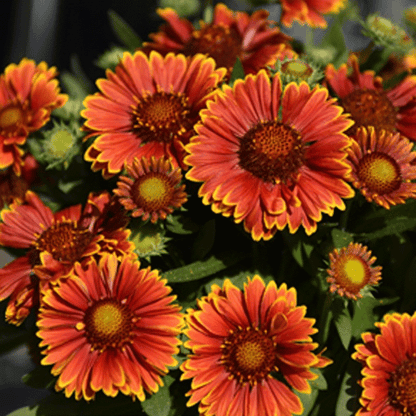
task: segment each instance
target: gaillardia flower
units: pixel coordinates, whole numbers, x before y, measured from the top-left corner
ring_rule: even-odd
[[[329,289],[331,293],[337,292],[341,296],[356,300],[363,297],[361,292],[365,289],[369,289],[372,286],[377,284],[381,278],[381,266],[372,267],[373,263],[376,261],[376,257],[371,257],[371,251],[367,250],[367,247],[357,243],[351,243],[346,247],[339,249],[334,249],[329,255],[330,263],[328,273],[327,282],[331,284]]]
[[[29,134],[39,129],[48,122],[52,111],[64,105],[68,98],[66,94],[60,94],[60,90],[56,79],[57,73],[55,66],[48,69],[47,63],[43,62],[36,65],[34,61],[25,58],[17,65],[11,63],[0,77],[0,170],[12,165],[17,174],[20,174],[21,157],[24,152],[19,146],[24,144]]]
[[[120,392],[143,401],[145,397],[145,391],[151,394],[157,391],[162,382],[161,376],[167,373],[167,367],[178,364],[173,356],[178,353],[178,335],[183,325],[183,318],[180,312],[180,306],[172,303],[176,297],[170,295],[171,289],[155,270],[139,269],[140,263],[124,257],[119,261],[114,255],[105,254],[98,263],[94,260],[89,261],[84,268],[77,262],[71,276],[60,284],[45,292],[42,298],[37,323],[39,330],[36,335],[41,338],[40,347],[47,347],[42,352],[45,356],[41,362],[44,365],[53,365],[51,371],[54,376],[58,376],[55,387],[57,391],[64,390],[66,398],[74,394],[76,399],[92,400],[96,392],[101,391],[108,396],[114,397]]]
[[[125,164],[132,165],[134,157],[141,158],[142,156],[159,158],[163,156],[170,158],[174,166],[183,166],[184,146],[194,133],[193,126],[199,119],[199,111],[204,107],[207,96],[225,76],[225,69],[215,69],[215,61],[200,54],[188,59],[182,55],[169,54],[165,57],[153,51],[148,58],[141,50],[132,55],[126,52],[113,73],[110,69],[106,71],[107,79],[98,79],[97,84],[101,92],[87,97],[84,102],[86,109],[80,113],[86,119],[83,130],[89,133],[86,137],[98,136],[85,153],[85,160],[92,162],[93,171],[102,169],[104,177],[109,178],[122,170]]]
[[[383,88],[381,77],[375,75],[374,71],[370,70],[360,73],[357,56],[351,55],[348,63],[341,65],[337,71],[332,64],[327,66],[325,75],[327,82],[340,99],[342,105],[345,110],[355,122],[354,126],[346,133],[352,136],[361,125],[365,127],[372,126],[378,131],[383,129],[390,132],[398,132],[412,140],[416,140],[416,95],[416,76],[408,76],[401,82],[391,89],[387,90]],[[352,71],[349,76],[350,68]]]
[[[318,331],[312,327],[316,320],[305,317],[306,307],[297,305],[295,288],[288,289],[284,283],[278,289],[274,281],[266,285],[258,275],[253,280],[249,279],[243,292],[227,279],[222,288],[214,284],[210,294],[198,301],[197,310],[189,310],[186,317],[187,327],[184,331],[188,339],[184,345],[191,350],[191,354],[181,366],[183,372],[182,379],[192,379],[191,390],[186,394],[191,397],[186,405],[191,406],[199,402],[199,413],[205,416],[226,416],[230,415],[249,416],[253,415],[270,416],[289,416],[302,413],[303,409],[300,400],[291,388],[309,394],[311,390],[308,381],[318,378],[310,369],[324,367],[332,361],[312,352],[318,345],[312,342],[311,335]]]
[[[297,21],[301,24],[306,24],[312,27],[324,28],[328,25],[322,15],[330,13],[339,13],[339,11],[345,7],[346,1],[347,0],[280,0],[282,10],[282,14],[280,20],[283,25],[288,26],[292,26],[293,21]]]
[[[0,245],[21,249],[27,249],[26,254],[12,261],[0,270],[0,301],[10,296],[5,319],[17,325],[21,324],[29,313],[31,308],[38,303],[39,291],[50,284],[55,284],[61,278],[68,275],[76,261],[83,261],[94,255],[98,256],[107,251],[115,253],[119,256],[128,255],[136,257],[133,252],[134,244],[128,241],[129,231],[118,223],[112,224],[106,218],[110,201],[106,191],[100,195],[91,194],[83,211],[80,204],[66,208],[54,214],[32,191],[27,191],[23,204],[15,202],[1,212],[0,235]]]
[[[374,325],[380,330],[380,334],[366,333],[362,334],[363,343],[355,346],[356,351],[351,357],[361,363],[363,367],[361,372],[363,376],[359,383],[363,389],[360,400],[362,408],[355,414],[365,416],[412,416],[416,414],[416,344],[415,340],[416,328],[416,312],[411,316],[407,314],[392,313],[384,316],[384,322],[379,322]]]
[[[347,161],[352,167],[350,174],[352,185],[360,191],[369,202],[373,201],[387,209],[392,205],[405,203],[407,198],[414,198],[416,194],[416,183],[411,182],[416,178],[416,167],[415,163],[416,153],[412,151],[413,143],[396,133],[377,132],[372,126],[367,129],[359,128],[352,146],[348,150],[349,156]]]
[[[152,50],[156,50],[163,54],[170,52],[181,53],[187,56],[192,56],[199,53],[206,54],[214,59],[218,67],[224,67],[230,73],[237,59],[241,60],[245,73],[255,73],[262,68],[274,63],[277,56],[282,53],[281,44],[289,45],[291,38],[283,33],[267,19],[269,14],[266,10],[255,11],[251,16],[244,12],[233,12],[220,2],[214,9],[212,22],[208,24],[202,21],[200,23],[201,29],[196,29],[191,22],[186,19],[180,18],[172,8],[158,9],[158,14],[167,22],[158,33],[150,34],[151,42],[144,43],[143,49],[146,53]]]
[[[167,215],[173,212],[174,209],[182,206],[187,200],[187,196],[185,192],[185,185],[181,185],[182,176],[180,167],[173,169],[170,161],[163,157],[159,159],[152,157],[148,159],[144,157],[140,159],[134,158],[132,165],[126,165],[126,170],[129,176],[120,176],[114,194],[118,196],[119,201],[127,211],[132,211],[131,216],[136,217],[142,216],[143,222],[150,218],[151,222],[154,223],[159,219],[166,219]]]
[[[332,215],[335,208],[346,209],[342,198],[352,197],[354,193],[344,179],[350,169],[345,161],[350,140],[343,132],[353,124],[328,95],[328,90],[317,85],[312,91],[305,82],[288,84],[282,93],[280,77],[277,73],[271,81],[263,69],[257,75],[249,75],[243,80],[237,80],[232,88],[226,85],[213,96],[213,100],[207,103],[207,108],[201,112],[201,121],[195,128],[197,135],[192,138],[187,148],[190,155],[184,159],[192,168],[185,177],[193,181],[204,182],[198,192],[204,204],[210,204],[214,212],[234,217],[236,223],[243,222],[246,231],[250,232],[254,240],[269,239],[288,224],[290,233],[294,233],[302,224],[307,234],[314,233],[323,213]]]

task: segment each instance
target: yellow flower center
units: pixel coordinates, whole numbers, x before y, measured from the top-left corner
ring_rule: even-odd
[[[378,152],[374,152],[366,155],[360,160],[357,170],[357,175],[364,185],[372,191],[380,195],[390,193],[400,188],[402,181],[400,168],[396,161],[393,158],[386,154]]]
[[[304,62],[300,60],[291,60],[293,61],[284,62],[281,67],[281,70],[284,75],[290,75],[297,78],[301,79],[305,79],[309,77],[313,72],[313,69],[309,65]]]
[[[278,370],[275,364],[275,354],[273,341],[261,330],[257,328],[246,328],[231,332],[222,345],[222,351],[221,362],[229,373],[241,384],[249,383],[253,385],[260,382],[268,376],[270,372]]]
[[[64,157],[74,144],[74,138],[72,134],[68,130],[64,129],[60,129],[55,132],[50,137],[47,143],[47,149],[49,153],[58,158]]]
[[[414,416],[416,413],[416,358],[412,358],[403,362],[391,375],[389,382],[390,386],[390,392],[389,390],[391,404],[398,409],[401,415],[406,416]]]
[[[0,111],[0,133],[7,136],[11,136],[19,132],[19,130],[26,121],[25,113],[21,107],[17,105],[10,105],[1,110]]]
[[[351,282],[356,285],[359,285],[363,283],[366,277],[366,270],[361,260],[354,258],[352,259],[346,260],[343,266],[344,268],[344,273]]]
[[[396,117],[396,110],[391,102],[383,91],[370,90],[364,89],[359,89],[354,91],[342,99],[342,105],[347,113],[350,113],[351,117],[355,123],[346,133],[350,135],[354,135],[358,127],[363,126],[373,126],[376,131],[385,130],[391,132],[395,131]]]
[[[140,98],[137,105],[133,110],[133,130],[141,140],[145,143],[153,141],[167,143],[171,143],[174,138],[192,131],[193,127],[192,120],[189,119],[190,115],[190,110],[188,104],[188,99],[183,94],[167,93],[163,91]]]
[[[98,349],[102,351],[109,347],[116,348],[121,348],[125,343],[131,341],[132,335],[133,323],[135,319],[133,314],[125,304],[114,299],[103,299],[96,302],[86,310],[84,319],[84,323],[78,326],[79,329],[85,329],[87,338],[93,349]]]
[[[300,134],[292,128],[282,123],[271,121],[260,123],[248,131],[241,140],[240,151],[239,149],[240,167],[248,171],[265,182],[278,183],[281,181],[285,182],[291,179],[296,179],[296,175],[303,162],[304,148]]]

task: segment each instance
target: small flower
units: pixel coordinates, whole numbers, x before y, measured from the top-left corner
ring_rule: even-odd
[[[21,158],[23,151],[19,146],[24,144],[29,134],[39,129],[48,122],[52,111],[64,105],[69,96],[61,93],[56,79],[57,73],[55,66],[48,69],[47,63],[42,62],[36,66],[35,61],[24,58],[18,65],[12,64],[6,67],[5,71],[0,77],[0,169],[12,166],[16,173],[20,175]]]
[[[163,254],[167,254],[166,245],[170,238],[166,237],[164,229],[157,224],[147,223],[142,223],[135,227],[130,225],[132,232],[130,239],[135,245],[135,252],[139,258],[145,258],[149,263],[152,256],[159,256]]]
[[[264,69],[255,76],[250,74],[244,80],[238,79],[231,88],[226,85],[215,93],[206,110],[201,111],[201,121],[195,128],[197,133],[187,147],[189,154],[184,161],[192,167],[186,176],[190,180],[203,183],[199,191],[203,203],[211,206],[212,210],[225,216],[233,216],[236,223],[243,222],[246,231],[250,232],[254,240],[269,239],[279,230],[288,225],[292,234],[302,225],[308,235],[317,230],[317,222],[322,220],[322,213],[332,215],[335,208],[346,209],[342,198],[352,197],[354,193],[345,180],[350,167],[345,163],[346,148],[350,146],[350,139],[342,133],[352,124],[332,99],[328,99],[328,90],[317,85],[312,91],[304,81],[298,85],[292,82],[282,91],[280,76],[276,73],[271,82]]]
[[[133,55],[125,52],[115,71],[107,70],[107,79],[99,79],[97,84],[101,92],[88,96],[84,102],[86,109],[80,114],[87,119],[82,129],[88,133],[87,137],[98,136],[85,153],[85,160],[92,162],[93,171],[101,170],[106,179],[122,171],[125,163],[131,165],[136,156],[139,160],[142,156],[159,158],[163,156],[170,158],[175,168],[179,166],[183,167],[184,147],[194,133],[193,126],[199,119],[199,112],[204,106],[209,92],[216,87],[225,75],[225,69],[215,69],[215,61],[200,54],[188,59],[182,55],[169,54],[163,58],[158,52],[151,52],[149,57],[139,50]]]
[[[129,176],[121,176],[114,193],[127,211],[132,211],[131,216],[136,217],[141,216],[143,221],[150,219],[153,224],[159,219],[166,219],[167,215],[183,205],[187,200],[187,196],[185,192],[185,185],[181,185],[182,176],[180,168],[173,169],[171,162],[164,158],[156,159],[152,156],[149,161],[146,157],[140,159],[134,158],[132,165],[126,165],[126,170]]]
[[[219,2],[215,7],[213,14],[213,19],[211,23],[200,22],[200,29],[196,29],[191,22],[186,19],[181,19],[173,9],[158,9],[158,14],[167,22],[158,33],[149,35],[153,42],[145,42],[143,49],[146,53],[155,50],[163,54],[170,52],[181,53],[187,56],[192,56],[199,53],[206,54],[214,59],[218,67],[225,67],[230,75],[238,56],[242,63],[245,73],[255,73],[262,68],[273,64],[282,44],[288,44],[291,38],[283,33],[267,19],[269,14],[266,10],[259,10],[250,15],[244,12],[235,13]]]
[[[411,316],[406,313],[393,313],[384,316],[384,322],[378,322],[374,325],[380,330],[380,335],[367,332],[362,334],[363,343],[355,346],[356,352],[352,354],[352,358],[362,364],[362,378],[359,383],[363,389],[360,399],[361,408],[356,415],[377,416],[381,415],[388,416],[412,416],[416,414],[416,345],[414,341],[414,335],[416,331],[416,312]]]
[[[277,60],[275,64],[272,68],[272,72],[279,72],[281,80],[283,85],[287,85],[291,82],[299,83],[303,81],[307,82],[312,89],[324,76],[324,74],[318,66],[306,59],[298,58],[294,59],[289,59]]]
[[[411,182],[416,178],[416,166],[414,162],[416,158],[416,152],[412,151],[413,143],[396,133],[377,132],[372,126],[367,129],[360,128],[351,147],[348,151],[349,156],[347,161],[351,166],[350,179],[354,187],[360,190],[369,203],[373,201],[387,209],[392,205],[405,203],[407,198],[414,198],[416,194],[416,183]]]
[[[356,300],[363,297],[362,291],[378,283],[381,278],[381,266],[371,267],[376,260],[376,257],[371,257],[371,251],[367,250],[367,247],[357,243],[350,243],[348,247],[344,247],[339,250],[335,248],[329,255],[330,263],[330,267],[327,271],[329,276],[327,280],[330,285],[330,293],[336,292],[341,296],[346,296],[347,298]]]
[[[47,347],[42,352],[45,356],[41,363],[45,365],[53,365],[51,371],[54,376],[59,376],[55,386],[56,391],[64,390],[66,398],[74,394],[76,399],[92,400],[96,393],[102,390],[105,395],[115,397],[119,392],[144,401],[145,391],[151,394],[156,392],[162,383],[161,376],[167,373],[167,367],[178,364],[173,356],[178,353],[179,335],[183,319],[180,312],[180,306],[172,304],[176,297],[169,295],[171,289],[155,270],[140,269],[140,263],[124,257],[120,261],[113,255],[105,254],[98,263],[94,260],[89,261],[84,268],[77,262],[70,277],[59,285],[45,292],[42,298],[37,324],[39,330],[36,335],[42,339],[39,347]]]
[[[315,380],[318,376],[312,372],[311,368],[322,368],[332,361],[312,352],[318,345],[312,342],[311,335],[318,331],[313,327],[315,320],[305,317],[306,307],[297,305],[295,288],[288,289],[284,283],[278,288],[273,281],[266,286],[260,276],[256,276],[245,285],[244,291],[240,290],[227,279],[222,288],[214,284],[210,294],[198,301],[198,309],[189,310],[186,319],[187,327],[184,331],[188,339],[184,345],[192,351],[180,368],[183,372],[182,379],[192,379],[191,389],[187,395],[191,397],[186,405],[191,406],[199,402],[199,411],[201,415],[212,416],[240,415],[285,416],[302,413],[303,408],[299,398],[290,388],[309,394],[311,390],[308,380]]]

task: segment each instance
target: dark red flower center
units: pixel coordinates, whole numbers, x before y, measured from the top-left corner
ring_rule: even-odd
[[[0,172],[0,210],[6,205],[10,205],[15,199],[19,199],[23,201],[26,192],[29,188],[29,183],[21,176],[17,176],[14,172],[11,168],[3,172]]]
[[[185,46],[182,52],[187,56],[192,56],[198,53],[206,54],[213,58],[216,62],[218,67],[224,67],[230,70],[234,67],[237,57],[241,51],[242,45],[242,40],[237,30],[233,27],[228,27],[221,25],[210,24],[201,28],[201,29],[193,32],[191,38]]]
[[[344,111],[350,114],[355,123],[346,133],[350,135],[354,135],[359,126],[373,126],[377,132],[383,129],[390,132],[395,131],[396,117],[396,109],[386,95],[384,91],[361,89],[357,89],[345,97],[341,100]]]
[[[108,348],[121,348],[123,345],[132,340],[134,323],[137,319],[125,302],[114,299],[108,298],[97,301],[90,306],[85,313],[84,321],[77,326],[77,330],[85,329],[86,336],[93,349],[103,351]]]
[[[153,141],[165,143],[171,143],[175,137],[181,136],[193,130],[192,120],[190,120],[190,110],[187,97],[182,94],[168,93],[162,91],[154,94],[145,96],[138,99],[137,105],[133,110],[133,130],[141,140],[145,143]]]
[[[286,182],[290,180],[296,180],[296,175],[299,168],[303,165],[304,159],[304,148],[300,134],[292,128],[284,124],[273,121],[266,121],[255,126],[248,131],[241,140],[240,149],[238,153],[240,160],[239,166],[264,181],[273,183]]]
[[[375,152],[364,155],[360,161],[357,168],[357,176],[368,189],[380,195],[388,194],[400,188],[402,182],[401,171],[399,166],[395,160],[387,154],[378,152]]]
[[[277,371],[275,355],[275,345],[265,332],[257,328],[246,328],[232,331],[229,336],[225,339],[221,347],[222,351],[221,362],[229,373],[241,384],[249,383],[253,385],[263,380],[273,371]]]
[[[414,416],[416,413],[416,358],[414,356],[408,360],[404,361],[391,375],[389,382],[390,386],[389,392],[390,398],[390,403],[399,410],[400,414],[404,416]]]
[[[22,106],[18,104],[11,104],[0,110],[0,133],[4,136],[9,137],[20,133],[25,134],[22,130],[24,126],[28,120],[28,116]]]

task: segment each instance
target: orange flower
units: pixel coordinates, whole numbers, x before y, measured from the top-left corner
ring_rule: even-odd
[[[380,334],[366,333],[362,334],[363,343],[355,346],[356,351],[351,357],[361,363],[363,368],[361,372],[363,376],[359,383],[363,389],[360,400],[362,407],[356,415],[377,416],[411,416],[416,414],[416,344],[415,340],[416,328],[416,312],[411,316],[407,314],[392,313],[384,316],[384,322],[379,322],[374,325],[380,330]]]
[[[169,157],[175,167],[183,165],[184,147],[193,133],[193,126],[199,119],[199,111],[204,107],[207,95],[225,76],[225,69],[215,69],[215,61],[200,54],[189,60],[182,55],[168,54],[164,59],[158,52],[151,52],[149,59],[143,52],[139,51],[132,55],[126,52],[114,72],[106,71],[107,79],[98,79],[97,84],[101,91],[86,98],[84,104],[86,108],[81,114],[87,119],[82,129],[88,133],[87,137],[98,136],[86,152],[85,159],[91,162],[93,171],[102,169],[104,177],[108,178],[121,171],[125,163],[131,165],[135,157]]]
[[[321,14],[337,13],[346,6],[346,0],[280,0],[282,10],[281,23],[286,26],[290,27],[295,20],[302,24],[306,24],[313,27],[327,28],[327,23]]]
[[[378,133],[383,129],[390,132],[398,132],[412,140],[416,140],[416,84],[416,76],[408,76],[391,90],[384,90],[381,77],[375,75],[374,71],[360,72],[357,56],[351,55],[348,64],[344,64],[336,71],[332,64],[327,66],[326,73],[326,80],[334,92],[338,95],[345,110],[356,123],[346,134],[354,135],[359,127],[373,126]],[[353,73],[348,75],[351,68]]]
[[[181,53],[187,56],[191,56],[202,53],[214,58],[218,67],[225,67],[230,73],[238,57],[241,61],[246,73],[255,73],[269,65],[273,64],[277,56],[283,52],[281,47],[284,43],[289,48],[290,37],[282,33],[276,26],[272,26],[272,22],[267,20],[269,13],[264,10],[258,10],[250,16],[244,12],[233,12],[220,2],[214,10],[212,23],[208,24],[200,22],[201,29],[196,29],[188,19],[181,19],[172,8],[158,9],[158,14],[167,22],[158,33],[149,35],[153,42],[145,42],[143,49],[146,53],[155,50],[163,54],[170,52]]]
[[[140,264],[125,257],[118,261],[115,255],[105,254],[98,263],[94,260],[89,261],[84,268],[77,262],[71,276],[59,285],[45,292],[41,302],[37,324],[39,328],[37,334],[42,340],[39,347],[47,347],[42,353],[47,356],[40,362],[44,365],[53,365],[51,371],[54,376],[59,376],[55,386],[57,391],[64,390],[66,398],[74,394],[76,399],[92,400],[96,393],[101,390],[108,396],[115,397],[118,392],[145,400],[145,391],[151,394],[157,391],[162,382],[160,375],[167,373],[167,367],[178,364],[172,356],[178,353],[179,335],[183,322],[180,306],[172,304],[176,296],[169,296],[171,289],[155,270],[139,269]]]
[[[133,253],[134,244],[127,240],[130,232],[121,226],[115,227],[107,218],[108,209],[102,203],[100,210],[96,205],[103,200],[108,200],[106,205],[110,205],[108,193],[102,193],[101,196],[90,195],[89,200],[83,211],[80,204],[66,208],[54,214],[32,191],[26,191],[24,204],[12,203],[9,209],[5,209],[1,212],[0,237],[0,244],[4,246],[28,250],[25,255],[14,260],[0,270],[0,300],[11,297],[6,312],[6,319],[12,323],[20,325],[29,313],[31,308],[38,303],[38,292],[50,283],[55,284],[62,276],[67,276],[76,261],[81,261],[93,255],[100,255],[106,251],[114,252],[118,255],[129,255],[136,257]]]
[[[327,271],[329,276],[327,280],[331,285],[329,289],[331,293],[336,292],[341,296],[356,300],[363,297],[361,293],[362,290],[378,283],[381,278],[381,266],[371,267],[376,260],[376,257],[371,257],[371,251],[368,251],[366,246],[356,243],[350,243],[348,247],[344,247],[339,250],[335,248],[329,255],[330,263],[330,267]]]
[[[201,111],[201,121],[195,128],[197,133],[186,148],[190,154],[184,161],[192,167],[186,176],[190,180],[204,182],[199,191],[203,204],[210,204],[214,212],[233,217],[236,223],[244,222],[245,230],[250,232],[254,240],[269,239],[288,224],[290,233],[294,233],[302,225],[308,235],[315,231],[323,213],[332,215],[335,208],[346,209],[342,198],[352,197],[354,193],[345,180],[350,168],[345,161],[350,139],[342,133],[352,124],[328,95],[328,90],[318,86],[311,90],[304,81],[299,85],[291,83],[282,91],[279,73],[271,81],[263,69],[257,76],[248,75],[245,80],[237,80],[232,88],[225,86],[214,95],[213,100],[208,102],[208,109]]]
[[[306,393],[312,392],[308,380],[316,379],[317,375],[312,372],[311,368],[322,368],[332,361],[311,352],[318,346],[310,338],[317,330],[313,328],[314,319],[305,318],[306,306],[297,306],[295,288],[288,289],[284,283],[278,289],[274,281],[266,285],[259,276],[249,279],[243,292],[236,287],[227,279],[222,288],[214,284],[211,293],[199,301],[197,310],[189,310],[186,317],[187,327],[184,331],[188,339],[184,345],[193,352],[181,366],[183,372],[182,379],[192,379],[191,389],[187,395],[191,397],[187,405],[191,406],[199,402],[199,413],[205,416],[248,415],[275,416],[289,416],[302,413],[303,408],[299,398],[290,388]]]
[[[369,202],[373,201],[387,209],[392,205],[405,203],[407,198],[414,198],[416,194],[416,183],[410,182],[416,178],[416,167],[415,163],[416,153],[412,151],[413,143],[397,134],[382,132],[377,133],[373,126],[367,129],[359,128],[352,146],[348,151],[349,155],[347,162],[353,167],[350,175],[353,186],[361,192]]]
[[[143,157],[140,161],[135,157],[132,165],[126,165],[126,169],[129,176],[121,176],[114,193],[126,210],[132,210],[132,217],[142,216],[143,222],[150,218],[153,224],[159,219],[166,219],[167,215],[173,212],[174,208],[179,208],[188,200],[185,191],[185,185],[180,185],[182,178],[180,167],[173,170],[170,161],[164,158],[156,159],[152,156],[149,161],[147,158]]]
[[[51,112],[55,109],[63,106],[69,97],[64,94],[59,94],[60,90],[56,79],[57,73],[55,66],[48,69],[47,63],[42,62],[36,66],[35,61],[24,58],[18,65],[12,64],[6,67],[5,71],[0,77],[0,170],[12,165],[16,173],[20,174],[21,157],[24,153],[19,146],[24,144],[29,134],[39,129],[49,121]]]

